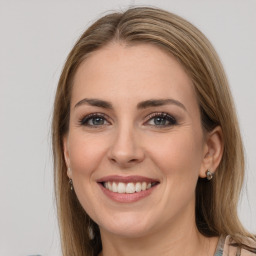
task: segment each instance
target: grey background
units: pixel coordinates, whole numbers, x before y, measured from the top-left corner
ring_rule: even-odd
[[[180,0],[122,1],[114,0],[72,1],[0,0],[0,178],[0,255],[7,256],[40,254],[44,256],[60,256],[60,250],[53,191],[52,161],[50,146],[50,129],[52,105],[57,82],[64,62],[67,55],[76,40],[86,27],[109,10],[124,10],[130,5],[146,4],[161,7],[182,16],[190,21],[205,33],[215,47],[222,60],[230,82],[237,109],[246,151],[247,167],[247,184],[243,191],[239,208],[239,213],[244,226],[256,234],[256,156],[255,138],[256,116],[256,28],[256,0],[209,1],[205,0]]]

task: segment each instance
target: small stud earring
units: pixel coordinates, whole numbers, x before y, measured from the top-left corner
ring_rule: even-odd
[[[72,179],[69,179],[69,183],[71,191],[73,190],[73,184]]]
[[[209,180],[210,181],[213,177],[214,174],[208,170],[206,172],[206,176],[207,180]]]

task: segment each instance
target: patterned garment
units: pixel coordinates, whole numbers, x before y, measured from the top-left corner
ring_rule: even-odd
[[[229,244],[232,243],[232,239],[230,236],[224,237],[226,236],[221,236],[218,242],[218,244],[214,256],[256,256],[256,242],[249,238],[248,239],[244,239],[244,244],[250,247],[255,249],[254,253],[245,249],[241,249],[240,247],[236,247]]]
[[[223,236],[222,235],[219,239],[215,254],[213,255],[216,256],[223,256],[223,250],[225,241],[225,237]]]

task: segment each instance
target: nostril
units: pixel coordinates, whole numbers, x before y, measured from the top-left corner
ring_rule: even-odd
[[[113,157],[108,160],[110,160],[112,164],[119,165],[124,167],[128,167],[138,163],[140,162],[140,160],[135,158],[127,159],[129,158],[115,158]]]
[[[128,161],[128,162],[132,163],[138,161],[137,159],[132,159]]]
[[[144,153],[142,149],[139,147],[137,146],[136,148],[134,145],[130,144],[127,143],[123,145],[124,144],[118,143],[120,144],[116,144],[111,147],[108,153],[108,158],[111,163],[120,165],[124,165],[124,166],[138,163],[144,160]]]
[[[113,158],[109,159],[114,163],[118,162]]]

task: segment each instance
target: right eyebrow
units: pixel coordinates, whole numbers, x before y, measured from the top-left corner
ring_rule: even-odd
[[[81,100],[75,104],[74,108],[76,108],[77,107],[85,104],[88,105],[99,107],[107,109],[113,109],[113,107],[111,103],[103,100],[97,99],[91,99],[85,98]]]

